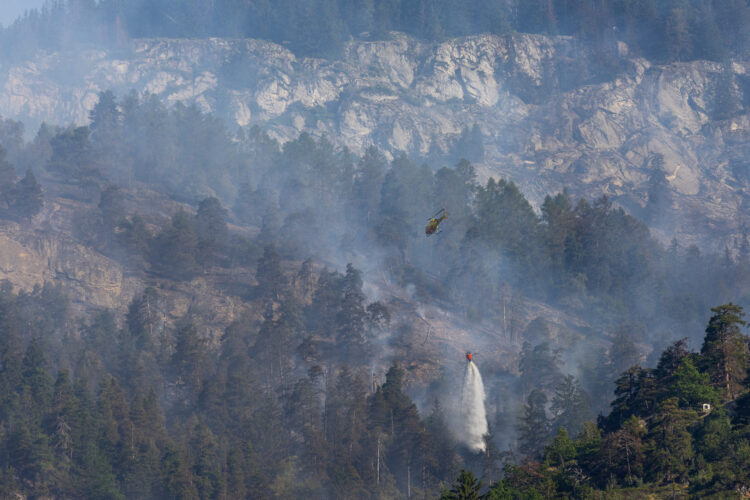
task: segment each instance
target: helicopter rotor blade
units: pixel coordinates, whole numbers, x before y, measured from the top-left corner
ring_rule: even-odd
[[[430,220],[436,217],[441,214],[441,213],[445,211],[445,210],[446,209],[442,208],[435,213],[432,217],[428,218],[428,220]]]

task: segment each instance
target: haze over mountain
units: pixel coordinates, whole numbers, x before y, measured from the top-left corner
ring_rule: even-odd
[[[340,1],[330,0],[262,1],[74,0],[50,3],[0,30],[0,440],[0,494],[78,498],[462,498],[460,491],[482,491],[486,498],[720,495],[747,487],[750,398],[745,377],[750,357],[741,306],[750,300],[750,7],[747,0],[639,1]],[[442,207],[447,214],[436,234],[425,236],[427,221]],[[464,469],[492,484],[482,490]]]
[[[647,218],[665,244],[673,237],[717,252],[726,246],[736,254],[748,213],[747,108],[750,91],[747,59],[735,59],[726,64],[704,61],[657,64],[631,53],[627,43],[612,40],[607,51],[614,69],[597,67],[597,52],[573,38],[534,35],[476,36],[429,43],[395,33],[381,41],[356,41],[342,44],[341,56],[328,60],[301,57],[279,45],[264,41],[211,39],[131,40],[108,50],[77,45],[74,49],[45,51],[4,67],[0,114],[23,121],[31,135],[41,122],[84,125],[100,91],[111,90],[121,97],[133,90],[157,95],[166,104],[187,103],[224,118],[230,127],[260,126],[283,143],[305,131],[361,154],[370,144],[380,148],[389,159],[401,152],[438,164],[451,163],[463,155],[474,162],[483,178],[499,175],[517,182],[537,208],[546,194],[566,187],[576,195],[594,197],[605,194],[639,217]],[[649,205],[649,189],[663,177],[668,200]],[[652,156],[661,155],[664,161],[655,166]]]

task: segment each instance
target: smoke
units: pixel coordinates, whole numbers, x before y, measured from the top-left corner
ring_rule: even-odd
[[[485,447],[484,435],[488,433],[488,428],[485,405],[485,393],[481,375],[475,364],[470,360],[466,365],[461,395],[460,404],[458,410],[461,420],[462,428],[457,437],[459,441],[466,445],[471,450],[477,452],[484,451]]]
[[[0,6],[0,24],[5,27],[9,26],[17,19],[30,9],[43,7],[44,0],[4,0],[1,8]]]

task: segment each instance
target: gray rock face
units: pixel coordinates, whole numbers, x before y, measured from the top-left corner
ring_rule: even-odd
[[[96,50],[39,54],[34,60],[2,69],[0,84],[0,115],[25,121],[31,130],[42,121],[85,124],[98,92],[109,88],[121,96],[131,90],[154,93],[168,103],[187,102],[221,115],[240,126],[261,125],[283,143],[305,130],[358,152],[372,144],[392,155],[400,150],[419,156],[449,149],[464,128],[478,124],[484,137],[484,158],[477,165],[482,176],[502,176],[517,182],[534,204],[565,186],[576,196],[594,197],[606,194],[637,215],[645,215],[649,182],[656,174],[648,160],[655,152],[664,155],[664,172],[673,198],[667,214],[648,214],[659,236],[716,248],[733,247],[743,221],[749,223],[747,159],[750,145],[750,119],[746,109],[739,109],[736,118],[718,122],[710,119],[715,82],[723,70],[719,64],[703,61],[657,66],[627,55],[627,48],[621,42],[618,47],[625,69],[613,80],[591,84],[592,55],[570,38],[535,35],[475,36],[429,45],[395,32],[389,41],[351,41],[339,62],[297,57],[281,45],[255,40],[136,40],[127,51],[112,52]],[[750,80],[750,61],[735,61],[730,68],[739,83]],[[750,84],[736,87],[738,95]]]
[[[246,312],[248,307],[241,299],[221,293],[208,278],[199,276],[188,282],[175,282],[141,274],[133,275],[120,263],[75,240],[71,235],[71,208],[59,205],[60,200],[48,200],[43,213],[39,214],[32,224],[19,225],[5,222],[0,226],[0,280],[8,280],[16,290],[30,291],[47,283],[61,285],[71,299],[72,310],[75,315],[86,314],[105,308],[115,311],[123,318],[131,301],[148,286],[156,286],[160,304],[157,313],[161,318],[160,327],[172,328],[175,322],[190,312],[200,311],[202,320],[202,332],[213,342],[218,342],[227,326],[239,316]],[[213,280],[222,278],[213,276]]]

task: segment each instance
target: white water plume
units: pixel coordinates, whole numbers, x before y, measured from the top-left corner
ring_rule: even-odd
[[[466,364],[460,403],[458,410],[462,428],[457,438],[473,451],[478,452],[484,451],[485,447],[484,436],[488,431],[485,406],[485,392],[480,372],[472,360]]]

